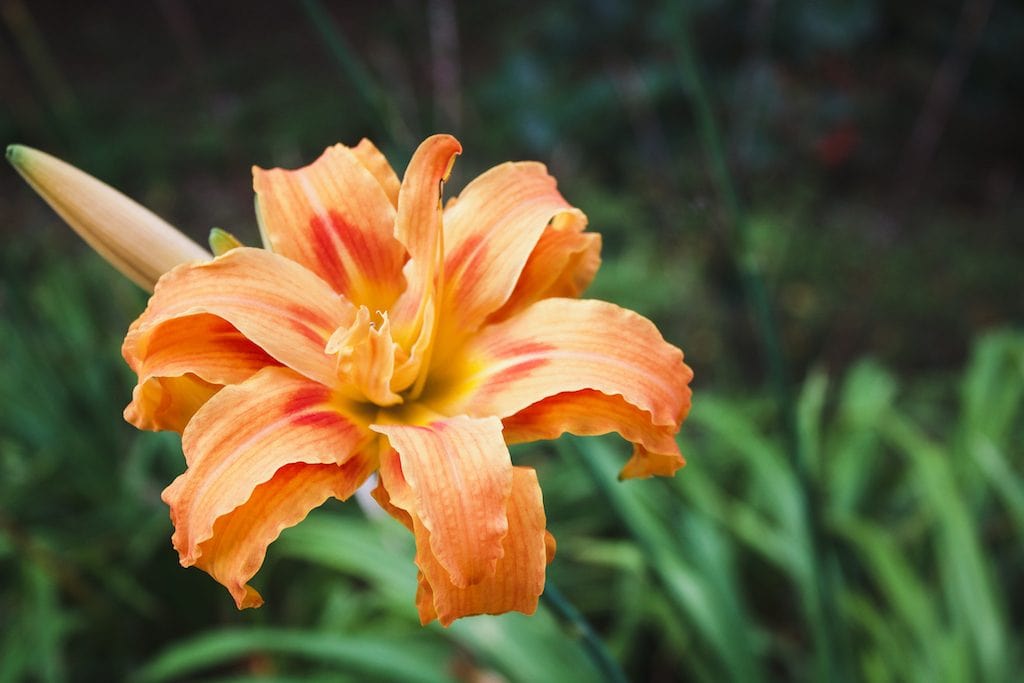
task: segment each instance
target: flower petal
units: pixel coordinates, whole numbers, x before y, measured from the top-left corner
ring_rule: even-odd
[[[151,292],[159,277],[181,263],[212,258],[207,251],[147,209],[111,187],[71,165],[43,152],[19,144],[7,147],[7,159],[36,192],[100,255],[123,274],[144,289]]]
[[[373,310],[387,310],[403,288],[401,269],[405,256],[403,246],[392,236],[396,210],[378,179],[352,150],[342,145],[336,145],[327,149],[319,159],[306,167],[295,170],[253,168],[253,182],[257,197],[257,210],[267,247],[305,266],[325,280],[337,292],[357,304],[364,304]]]
[[[656,475],[670,476],[685,464],[675,439],[675,426],[654,426],[649,413],[634,406],[618,395],[608,395],[592,389],[558,394],[534,404],[503,420],[505,441],[509,444],[554,439],[567,432],[582,436],[597,435],[616,432],[635,445],[633,456],[621,472],[620,478],[624,479]]]
[[[524,267],[514,290],[502,307],[488,316],[487,325],[507,319],[538,300],[555,297],[576,298],[589,286],[596,274],[600,265],[601,236],[597,233],[580,232],[570,226],[577,225],[582,227],[580,222],[554,220],[546,229]]]
[[[666,437],[677,431],[689,408],[691,371],[683,362],[682,351],[666,342],[653,324],[642,316],[609,303],[589,300],[543,299],[504,322],[488,326],[467,343],[451,364],[433,370],[431,390],[423,398],[433,409],[443,414],[492,415],[509,419],[526,410],[524,417],[510,422],[513,437],[542,437],[567,430],[586,434],[614,430],[654,451],[676,452]],[[605,399],[600,395],[619,396],[621,400]]]
[[[393,338],[409,353],[405,366],[395,370],[396,381],[392,387],[395,391],[402,391],[419,378],[433,339],[438,308],[437,294],[443,258],[441,200],[444,181],[448,178],[455,158],[462,150],[458,141],[450,135],[435,135],[422,142],[411,159],[403,179],[398,201],[398,212],[395,225],[395,236],[407,249],[410,258],[403,270],[408,285],[391,310]]]
[[[351,151],[368,171],[374,176],[387,196],[392,205],[397,208],[400,188],[401,183],[393,168],[377,147],[368,138],[363,138]]]
[[[636,478],[645,478],[653,476],[673,476],[676,471],[685,465],[685,460],[679,452],[667,453],[650,451],[640,444],[635,444],[632,456],[620,472],[619,479],[624,480]]]
[[[126,408],[126,419],[140,429],[172,429],[179,431],[195,411],[221,386],[242,382],[261,368],[278,363],[226,321],[208,313],[168,319],[150,329],[143,348],[137,354],[134,343],[130,348],[126,343],[126,358],[131,368],[138,376],[138,383],[133,393],[132,403]],[[133,330],[139,323],[138,319],[133,325]]]
[[[455,585],[462,587],[478,583],[494,574],[496,563],[503,553],[503,540],[508,530],[506,508],[512,485],[512,467],[509,453],[502,438],[500,421],[495,418],[474,419],[458,416],[419,426],[374,424],[371,429],[386,436],[395,453],[381,456],[381,477],[393,504],[419,520],[430,535],[429,544],[433,555]]]
[[[140,429],[155,431],[169,430],[181,433],[193,415],[215,394],[221,389],[222,385],[207,382],[190,373],[181,376],[161,377],[154,377],[134,388],[132,402],[124,409],[124,417],[127,422]]]
[[[256,487],[247,501],[215,522],[212,536],[200,545],[200,556],[195,565],[208,573],[230,591],[239,609],[259,606],[263,602],[258,592],[247,584],[262,565],[268,547],[284,529],[299,523],[310,511],[331,496],[345,500],[367,479],[375,464],[371,458],[360,454],[351,458],[343,465],[294,463],[280,468],[270,480]]]
[[[607,394],[622,395],[627,402],[651,414],[653,425],[678,426],[689,405],[691,371],[683,362],[683,352],[666,342],[652,322],[633,312],[610,303],[594,300],[548,299],[537,302],[509,320],[485,328],[465,346],[458,362],[445,371],[438,383],[456,382],[446,393],[447,402],[439,413],[509,416],[538,401],[563,392],[593,389]]]
[[[497,614],[513,611],[534,614],[545,580],[545,568],[554,555],[554,539],[545,529],[546,523],[540,487],[534,469],[514,466],[511,493],[507,505],[508,532],[503,541],[503,556],[496,562],[495,572],[478,583],[463,588],[455,585],[432,551],[431,535],[418,517],[408,515],[391,504],[381,486],[374,492],[384,508],[390,512],[414,530],[417,542],[416,562],[420,569],[417,606],[422,624],[426,624],[436,618],[445,626],[462,617],[480,614]]]
[[[241,383],[224,388],[208,401],[191,419],[182,436],[182,445],[188,467],[163,493],[163,500],[169,504],[175,531],[172,540],[184,566],[194,565],[201,555],[200,545],[212,536],[215,520],[246,502],[256,487],[271,479],[278,469],[292,463],[343,464],[361,450],[373,437],[366,427],[366,416],[360,417],[355,406],[342,399],[325,386],[310,381],[286,368],[267,367]]]
[[[369,401],[379,406],[389,406],[402,403],[402,397],[394,393],[390,388],[394,370],[397,345],[392,340],[387,313],[379,314],[375,322],[366,306],[361,306],[352,325],[348,328],[339,328],[328,342],[325,352],[336,355],[338,374],[342,381],[338,386],[352,399]]]
[[[163,333],[164,323],[172,319],[206,313],[223,319],[276,360],[305,376],[327,385],[335,381],[335,360],[323,352],[327,342],[337,327],[350,325],[355,316],[355,308],[331,290],[329,286],[305,268],[281,256],[259,249],[239,247],[207,263],[180,266],[162,277],[145,311],[129,330],[122,351],[130,366],[136,368],[142,366],[151,346],[160,344],[158,337]]]
[[[451,349],[450,337],[460,338],[478,328],[490,314],[500,308],[512,294],[530,256],[548,225],[554,221],[560,229],[580,232],[587,222],[583,213],[569,205],[557,190],[555,179],[549,175],[543,165],[535,162],[509,162],[493,168],[471,182],[444,213],[445,269],[444,303],[441,315],[440,344]]]
[[[435,135],[422,142],[411,159],[402,182],[398,203],[398,213],[395,225],[395,236],[406,248],[410,258],[404,270],[408,286],[392,311],[400,342],[407,348],[420,333],[425,307],[433,300],[436,289],[436,278],[443,257],[442,242],[442,213],[441,204],[443,184],[450,174],[455,158],[461,151],[461,146],[455,138],[447,135]]]

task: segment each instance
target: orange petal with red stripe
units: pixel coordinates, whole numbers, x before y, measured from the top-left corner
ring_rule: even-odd
[[[436,379],[438,391],[430,397],[434,409],[447,414],[493,415],[509,419],[526,410],[518,422],[511,420],[512,432],[543,437],[563,430],[593,433],[614,430],[654,451],[675,451],[666,438],[677,431],[689,408],[692,371],[684,364],[682,351],[666,342],[653,324],[642,316],[609,303],[589,300],[543,299],[508,320],[487,327],[468,342],[454,363],[439,369],[443,374]],[[560,393],[593,391],[576,395],[581,406],[572,406],[572,395],[559,397]],[[598,394],[622,397],[604,402]]]
[[[172,429],[179,431],[195,411],[221,386],[242,382],[261,368],[279,363],[224,320],[208,313],[168,319],[151,327],[142,344],[126,344],[125,356],[138,378],[132,402],[126,409],[126,419],[140,429]],[[133,325],[133,331],[140,324],[138,319]],[[130,331],[129,340],[136,336]]]
[[[632,405],[650,413],[653,425],[678,427],[689,405],[691,371],[683,362],[683,352],[665,341],[653,323],[640,315],[610,303],[594,300],[548,299],[537,302],[511,319],[485,328],[466,345],[457,363],[445,369],[438,383],[453,382],[445,401],[434,406],[446,414],[510,416],[534,403],[560,393],[588,389],[621,396]]]
[[[387,310],[403,288],[401,269],[405,258],[404,248],[393,236],[395,208],[377,177],[352,150],[341,144],[329,148],[311,165],[295,170],[253,168],[253,184],[256,192],[258,218],[268,248],[301,264],[318,275],[336,291],[354,303],[367,305],[371,310]]]
[[[444,213],[445,267],[444,301],[438,343],[446,347],[435,352],[435,358],[444,357],[446,350],[454,350],[455,342],[478,328],[489,315],[505,304],[517,286],[524,268],[549,224],[554,221],[560,229],[578,232],[587,224],[585,216],[566,202],[557,189],[555,179],[549,175],[543,165],[535,162],[509,162],[493,168],[472,181]]]
[[[129,330],[121,351],[132,368],[142,367],[151,346],[160,347],[159,337],[166,322],[173,319],[207,314],[221,318],[278,362],[309,378],[325,384],[333,383],[336,377],[335,360],[323,352],[328,340],[338,327],[350,325],[355,316],[355,308],[335,293],[325,282],[304,267],[279,255],[260,249],[239,247],[207,263],[181,266],[161,277],[145,311]],[[187,327],[174,329],[187,337]]]
[[[255,487],[250,498],[240,506],[215,520],[211,537],[200,545],[200,554],[196,564],[229,590],[239,609],[261,606],[263,598],[247,583],[261,567],[268,547],[283,530],[302,521],[310,510],[320,505],[329,497],[347,499],[369,477],[375,462],[361,454],[351,458],[342,465],[293,463],[280,468],[269,481]]]
[[[162,497],[170,507],[175,530],[172,540],[184,567],[194,564],[201,555],[201,544],[212,536],[215,520],[246,502],[256,487],[270,480],[281,467],[298,462],[312,464],[343,464],[361,450],[373,438],[355,407],[322,385],[312,382],[287,368],[267,367],[242,383],[226,387],[205,403],[193,417],[184,431],[181,441],[188,468],[164,492]]]
[[[556,220],[548,226],[525,265],[514,290],[503,306],[488,317],[487,324],[507,319],[538,300],[555,297],[578,298],[593,280],[600,266],[601,236],[597,233],[581,232],[574,228],[581,224],[577,221]],[[563,218],[573,214],[562,214]]]
[[[461,587],[479,583],[494,574],[496,564],[503,553],[503,539],[508,531],[506,508],[512,485],[512,467],[508,450],[502,438],[500,421],[496,418],[473,419],[459,416],[421,426],[399,425],[372,425],[371,429],[386,436],[395,453],[381,457],[381,478],[390,496],[391,503],[419,520],[430,535],[430,550],[452,583]]]

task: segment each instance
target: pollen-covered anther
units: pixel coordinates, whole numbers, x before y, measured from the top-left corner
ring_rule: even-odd
[[[402,397],[390,389],[395,367],[396,355],[404,355],[392,338],[388,313],[379,311],[372,314],[366,306],[361,306],[350,326],[337,328],[325,345],[325,353],[336,356],[338,377],[342,380],[341,385],[352,399],[367,401],[380,406],[392,406],[403,402]]]

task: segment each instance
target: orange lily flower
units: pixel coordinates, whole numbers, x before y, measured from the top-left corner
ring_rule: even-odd
[[[444,625],[469,614],[535,611],[555,545],[547,525],[534,469],[513,465],[506,444],[555,438],[566,432],[589,435],[617,432],[634,446],[621,478],[672,474],[685,464],[674,438],[689,409],[691,369],[648,319],[607,302],[577,299],[599,268],[600,236],[585,231],[586,217],[563,198],[543,164],[503,163],[473,180],[457,198],[442,206],[443,185],[462,146],[452,136],[436,134],[418,147],[401,182],[382,154],[367,140],[352,148],[336,144],[309,166],[294,171],[253,169],[259,224],[266,249],[233,247],[209,261],[179,264],[160,278],[144,313],[129,327],[122,353],[139,379],[124,417],[140,429],[180,431],[187,468],[164,492],[175,529],[172,540],[183,566],[199,566],[227,588],[240,608],[259,606],[263,599],[249,584],[273,539],[329,497],[346,499],[378,471],[374,498],[415,535],[419,583],[416,602],[422,623],[437,619]]]

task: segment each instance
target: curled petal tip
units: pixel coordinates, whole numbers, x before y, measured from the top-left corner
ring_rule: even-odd
[[[160,276],[181,263],[212,258],[208,252],[150,211],[108,185],[69,164],[38,150],[21,145],[8,145],[6,153],[7,159],[32,188],[95,250],[123,274],[140,286],[151,292]]]

